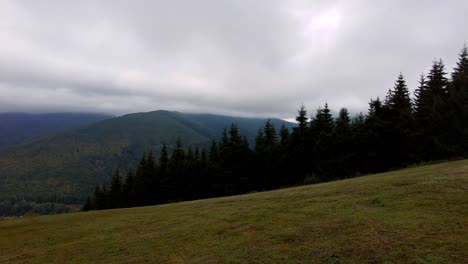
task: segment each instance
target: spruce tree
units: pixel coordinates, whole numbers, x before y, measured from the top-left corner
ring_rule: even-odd
[[[110,207],[113,208],[118,208],[122,207],[123,200],[122,189],[122,181],[118,170],[116,170],[116,171],[112,178],[109,194],[110,203]]]
[[[351,119],[349,115],[348,110],[345,108],[341,108],[339,112],[338,116],[335,122],[334,130],[335,134],[340,135],[344,135],[350,132],[351,126]]]
[[[331,178],[345,177],[349,177],[351,173],[352,156],[350,155],[353,151],[352,145],[351,123],[351,119],[348,112],[347,108],[341,108],[335,122],[332,135],[332,142],[330,147],[332,155],[331,160],[329,165],[329,169]]]
[[[286,146],[288,143],[290,135],[289,129],[284,125],[286,124],[282,124],[282,125],[280,129],[280,142],[281,146]]]
[[[307,112],[304,105],[301,105],[299,110],[298,111],[298,117],[297,115],[296,120],[298,123],[298,127],[297,127],[299,131],[303,131],[306,130],[308,121],[307,114]]]
[[[187,176],[185,167],[186,163],[186,154],[180,139],[177,139],[175,147],[169,159],[169,167],[170,173],[167,177],[166,187],[167,191],[168,200],[179,201],[184,199],[182,198],[186,195],[185,190],[181,187],[186,183]]]
[[[448,115],[449,111],[448,96],[448,81],[446,77],[445,66],[441,59],[440,61],[434,61],[433,65],[427,77],[427,83],[426,83],[428,94],[428,101],[431,108],[427,109],[428,113],[427,119],[425,125],[426,130],[423,130],[423,135],[426,139],[427,144],[425,144],[426,147],[423,151],[424,159],[440,159],[449,155],[452,151],[450,147],[446,144],[449,140],[450,134],[447,129],[449,126],[448,122],[450,118]]]
[[[433,97],[437,97],[446,98],[447,96],[447,89],[448,79],[446,78],[445,65],[441,59],[437,61],[434,61],[431,69],[427,77],[427,82],[426,84],[428,89],[431,93]]]
[[[221,148],[222,148],[227,145],[229,140],[228,135],[227,128],[225,127],[222,132],[222,135],[220,144]]]
[[[89,211],[94,209],[93,206],[92,202],[90,197],[88,196],[86,200],[84,205],[83,206],[81,210],[82,211],[84,212]]]
[[[317,176],[322,178],[322,180],[326,180],[330,179],[330,175],[326,169],[330,164],[331,155],[332,155],[330,147],[332,142],[333,118],[330,110],[327,103],[325,103],[324,108],[319,107],[314,118],[312,119],[311,124],[311,134],[312,146],[310,146],[310,150],[312,154],[311,157],[314,161],[309,167],[311,172]]]
[[[265,144],[270,148],[275,148],[277,144],[277,135],[276,130],[273,123],[272,124],[271,120],[268,120],[265,124],[263,131],[264,131],[265,137]]]
[[[329,135],[332,131],[333,127],[333,119],[331,113],[331,111],[328,106],[328,103],[325,103],[324,108],[318,108],[315,117],[312,119],[311,124],[312,134],[313,132],[314,137],[318,138],[321,134],[325,135]]]
[[[291,136],[290,154],[288,158],[290,164],[291,170],[290,174],[288,178],[288,184],[299,184],[303,183],[305,176],[310,169],[310,156],[312,145],[310,137],[310,129],[308,125],[308,121],[307,112],[304,105],[301,105],[298,111],[298,116],[296,116],[296,120],[299,126],[293,128]]]
[[[389,90],[385,102],[385,112],[382,120],[383,122],[385,134],[380,136],[385,136],[386,150],[388,166],[392,168],[400,167],[406,165],[412,161],[411,152],[413,141],[412,135],[413,127],[413,116],[411,100],[404,76],[400,73],[396,81],[393,89]]]
[[[258,188],[265,189],[270,189],[274,188],[278,185],[280,174],[278,167],[278,143],[276,130],[271,120],[267,120],[262,130],[259,131],[257,138],[257,142],[261,145],[255,148],[257,156],[256,164],[258,168],[257,170],[257,174],[256,181]]]
[[[426,78],[424,74],[425,73],[421,73],[419,81],[419,85],[415,91],[414,96],[415,98],[413,104],[413,110],[415,114],[416,119],[418,120],[422,120],[424,113],[429,107],[429,105],[426,98],[427,97],[427,93]]]
[[[264,129],[259,129],[256,136],[255,141],[255,150],[257,153],[262,152],[265,147],[265,136],[263,130]]]
[[[219,161],[219,150],[217,142],[214,139],[211,144],[208,156],[209,156],[209,160],[211,163],[215,163]],[[227,142],[227,139],[226,140]]]
[[[465,44],[463,48],[461,50],[459,54],[459,59],[455,68],[451,76],[453,81],[457,81],[456,80],[465,82],[468,77],[468,48],[466,44]],[[462,87],[466,90],[468,90],[468,87],[464,86]],[[457,80],[460,79],[461,77],[461,80]]]
[[[175,170],[181,168],[185,159],[185,153],[181,140],[179,139],[181,138],[177,139],[175,147],[172,154],[170,158],[170,165],[172,170]]]
[[[122,189],[123,203],[122,207],[127,207],[134,206],[135,204],[135,194],[134,190],[135,186],[135,175],[134,171],[130,168],[129,168],[125,179],[123,185]]]
[[[101,189],[99,185],[97,185],[93,194],[93,199],[92,204],[94,205],[94,209],[99,210],[101,210],[105,208],[105,198]]]
[[[148,164],[147,159],[147,155],[144,153],[138,164],[134,181],[134,189],[135,201],[135,205],[145,205],[148,195],[147,189],[148,183],[147,170]]]
[[[231,123],[231,127],[229,131],[229,144],[232,146],[238,146],[241,144],[242,140],[242,138],[239,132],[239,129],[237,125],[233,123],[232,125]]]
[[[388,137],[387,138],[386,130],[388,127],[386,123],[386,110],[381,100],[378,98],[374,100],[372,98],[369,104],[369,110],[365,126],[365,145],[361,146],[365,149],[363,158],[366,159],[366,165],[362,167],[364,172],[369,173],[380,171],[384,171],[388,166],[388,159],[386,150]]]
[[[196,184],[197,170],[197,160],[194,152],[189,145],[185,159],[185,160],[181,174],[182,174],[182,179],[181,184],[179,188],[182,194],[183,200],[190,199],[194,199],[195,195],[194,190]]]
[[[169,156],[166,143],[165,145],[164,143],[161,149],[159,160],[159,165],[160,171],[162,174],[166,173],[167,168],[169,163]]]
[[[277,157],[277,171],[278,177],[276,186],[287,186],[290,182],[289,176],[292,170],[290,168],[293,162],[291,159],[291,154],[290,145],[291,141],[290,132],[284,123],[281,126],[279,134],[280,134],[280,140]]]
[[[459,55],[459,59],[455,68],[451,76],[451,82],[449,86],[449,113],[447,114],[450,122],[449,123],[450,135],[447,143],[453,146],[456,154],[461,155],[468,155],[468,80],[468,49],[466,44],[462,49]]]
[[[201,158],[201,156],[200,149],[197,147],[196,146],[194,153],[194,155],[195,161],[199,162]]]
[[[110,207],[109,192],[106,185],[104,184],[103,184],[101,189],[100,196],[101,205],[101,209],[109,209]]]
[[[408,122],[411,117],[412,113],[412,105],[409,91],[404,76],[400,73],[396,81],[393,89],[388,92],[386,99],[386,104],[392,113],[393,118],[395,119],[391,121],[399,122],[403,121]]]

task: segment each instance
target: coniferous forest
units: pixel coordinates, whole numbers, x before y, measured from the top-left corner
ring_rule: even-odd
[[[419,85],[411,97],[404,75],[400,74],[384,99],[370,99],[368,114],[352,115],[343,107],[335,117],[326,103],[311,115],[301,105],[296,118],[297,126],[291,130],[283,126],[278,132],[269,120],[258,133],[255,146],[250,146],[235,124],[223,130],[221,140],[213,141],[209,149],[185,148],[180,140],[171,152],[165,144],[157,155],[151,152],[144,154],[135,170],[130,169],[126,174],[116,171],[110,184],[97,186],[83,207],[83,211],[149,205],[238,194],[304,184],[323,182],[400,168],[413,164],[428,161],[468,156],[468,50],[466,46],[460,52],[457,64],[449,76],[442,60],[434,61],[430,70],[426,75],[421,75]]]

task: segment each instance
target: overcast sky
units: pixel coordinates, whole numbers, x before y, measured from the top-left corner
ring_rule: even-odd
[[[311,114],[326,100],[333,109],[346,107],[353,111],[366,111],[369,98],[384,95],[401,71],[406,76],[411,90],[415,88],[419,74],[427,71],[434,59],[442,58],[451,72],[461,47],[468,39],[468,1],[425,1],[391,0],[387,1],[253,0],[173,0],[169,1],[93,0],[68,1],[0,0],[0,112],[11,111],[46,112],[67,111],[101,112],[117,114],[162,109],[192,112],[205,112],[246,116],[292,117],[301,103],[305,104]]]

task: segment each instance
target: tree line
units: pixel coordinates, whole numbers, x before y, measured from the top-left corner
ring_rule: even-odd
[[[421,75],[419,85],[412,97],[402,74],[397,77],[394,87],[388,91],[384,100],[378,98],[370,100],[368,113],[351,116],[346,108],[341,108],[337,116],[333,116],[328,104],[320,107],[310,119],[304,106],[300,107],[296,120],[298,125],[291,130],[283,126],[278,131],[270,120],[258,132],[255,145],[252,149],[235,124],[223,131],[221,139],[213,142],[208,149],[185,148],[179,139],[171,151],[163,144],[157,159],[152,152],[144,154],[135,170],[130,169],[124,176],[116,170],[109,185],[97,185],[92,196],[88,197],[83,207],[83,211],[160,204],[172,202],[222,196],[273,189],[307,183],[317,183],[399,168],[420,162],[468,156],[468,50],[466,46],[460,52],[457,64],[449,77],[442,60],[434,61],[428,75]]]

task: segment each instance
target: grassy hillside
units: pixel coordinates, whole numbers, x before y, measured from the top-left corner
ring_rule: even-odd
[[[268,192],[158,206],[50,216],[32,217],[0,221],[0,263],[464,263],[468,258],[468,160],[464,160],[414,168],[334,182]]]
[[[9,200],[18,201],[24,199],[28,201],[50,201],[54,199],[56,203],[81,203],[81,199],[92,192],[96,184],[106,182],[117,166],[124,171],[139,160],[143,152],[151,150],[158,152],[163,143],[174,144],[178,137],[182,139],[184,145],[203,146],[209,144],[211,140],[220,136],[223,128],[237,121],[242,132],[246,130],[246,135],[251,138],[255,136],[258,129],[264,125],[265,119],[236,118],[210,115],[183,114],[178,112],[160,111],[132,114],[110,119],[85,127],[51,135],[23,144],[10,148],[6,151],[0,153],[0,215],[17,205]],[[275,120],[278,126],[284,121]]]

